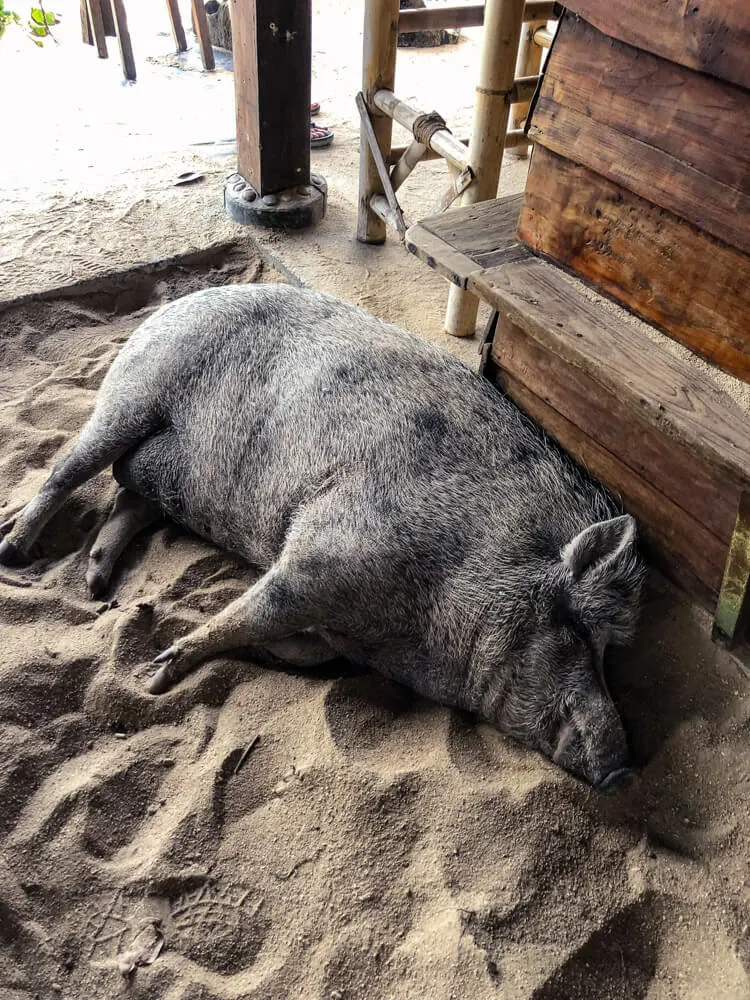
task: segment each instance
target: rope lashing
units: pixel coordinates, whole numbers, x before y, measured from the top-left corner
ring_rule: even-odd
[[[445,121],[441,115],[435,111],[419,115],[414,121],[412,128],[412,132],[416,141],[426,146],[429,146],[430,140],[435,133],[441,131],[451,131],[447,126]]]

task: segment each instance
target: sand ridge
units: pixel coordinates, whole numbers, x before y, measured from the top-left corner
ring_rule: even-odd
[[[340,662],[315,673],[281,669],[254,654],[212,660],[165,697],[146,695],[150,658],[171,640],[228,602],[254,578],[253,569],[172,526],[142,537],[125,556],[107,601],[91,602],[84,586],[86,552],[115,492],[108,473],[81,488],[44,532],[37,561],[24,571],[0,569],[0,997],[12,1000],[125,996],[146,1000],[384,1000],[517,998],[589,1000],[750,997],[750,875],[747,868],[750,795],[750,685],[708,639],[705,617],[677,599],[666,583],[653,582],[637,646],[610,658],[612,686],[645,772],[628,793],[604,799],[489,728]],[[1,317],[0,480],[4,516],[30,498],[79,428],[119,344],[157,302],[200,284],[268,277],[230,253],[191,278],[154,283],[131,302],[93,296],[29,303]]]

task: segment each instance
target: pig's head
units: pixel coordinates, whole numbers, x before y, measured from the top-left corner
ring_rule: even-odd
[[[502,728],[542,752],[573,775],[602,790],[611,790],[632,772],[624,727],[607,689],[603,669],[603,653],[608,643],[623,644],[631,640],[637,621],[640,592],[645,572],[636,550],[636,527],[633,518],[626,515],[591,525],[567,543],[561,550],[558,563],[547,565],[531,586],[530,608],[512,657],[516,677],[506,688],[498,721]]]

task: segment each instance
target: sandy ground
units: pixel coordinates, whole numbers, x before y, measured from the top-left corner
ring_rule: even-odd
[[[324,675],[295,673],[228,657],[208,664],[175,691],[157,701],[144,693],[149,661],[169,640],[230,600],[252,579],[252,570],[170,526],[142,539],[127,553],[107,603],[89,601],[83,579],[87,549],[114,493],[107,474],[83,488],[49,526],[29,570],[0,572],[0,1000],[97,999],[120,995],[157,1000],[490,1000],[714,1000],[750,998],[750,875],[747,864],[750,803],[750,686],[731,659],[709,643],[707,619],[656,578],[651,585],[637,645],[610,657],[611,684],[644,772],[627,793],[605,800],[490,729],[339,664]],[[0,514],[9,514],[31,497],[90,411],[96,388],[122,340],[158,302],[209,283],[276,278],[221,208],[222,178],[234,168],[232,143],[192,144],[234,136],[231,75],[199,73],[195,52],[175,60],[162,7],[128,2],[140,79],[134,87],[121,84],[117,58],[103,62],[76,41],[77,8],[66,0],[61,47],[25,58],[14,40],[0,42],[0,85],[13,99],[2,110],[13,153],[3,158],[0,300],[22,300],[0,316]],[[474,364],[476,344],[442,337],[445,284],[395,244],[374,251],[353,241],[357,147],[351,100],[358,86],[360,5],[315,4],[315,93],[337,144],[313,157],[332,190],[327,219],[320,228],[291,238],[261,235],[260,247],[291,278],[340,294],[447,346]],[[398,93],[442,112],[459,133],[469,126],[475,33],[454,47],[400,53]],[[404,203],[414,218],[429,213],[446,180],[439,166],[427,166],[412,178]],[[190,251],[198,256],[180,266],[103,279],[108,273]],[[508,158],[503,190],[523,186],[524,163]],[[173,187],[175,176],[198,168],[206,179],[192,188]]]

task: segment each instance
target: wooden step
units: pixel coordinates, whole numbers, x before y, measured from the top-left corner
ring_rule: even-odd
[[[726,387],[734,388],[747,401],[748,387],[692,356],[639,319],[520,244],[515,235],[522,197],[485,202],[425,220],[406,232],[407,248],[455,283],[472,291],[499,312],[487,374],[598,478],[623,498],[623,504],[637,516],[652,556],[665,572],[708,607],[714,608],[727,574],[733,577],[736,604],[737,572],[745,579],[739,601],[743,602],[749,569],[727,564],[742,498],[750,492],[750,406],[740,405]]]

